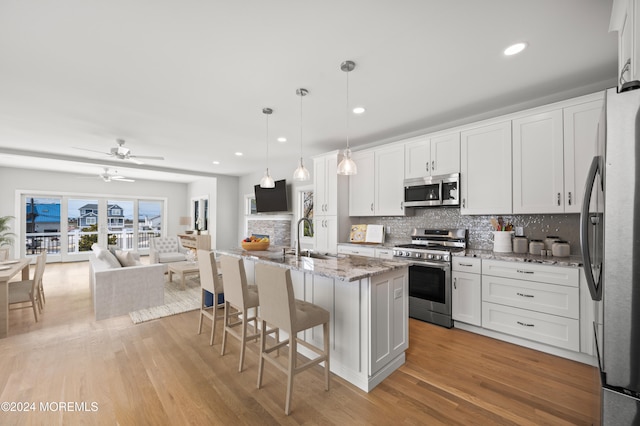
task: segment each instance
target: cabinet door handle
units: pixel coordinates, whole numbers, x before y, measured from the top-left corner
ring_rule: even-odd
[[[454,278],[453,283],[454,289],[458,290],[457,289],[457,278],[458,277]]]
[[[373,213],[374,209],[374,203],[371,203],[370,208],[370,209]]]
[[[518,273],[529,274],[534,274],[534,271],[518,270],[517,271]]]
[[[429,162],[426,162],[425,164],[425,168],[428,173],[429,171]]]
[[[471,264],[459,263],[460,266],[468,267],[472,267],[473,265]]]
[[[436,170],[435,166],[435,162],[433,159],[431,165],[432,171],[435,171]]]
[[[527,298],[534,298],[534,295],[525,294],[523,293],[517,292],[516,294],[519,296]]]
[[[522,326],[528,327],[532,327],[536,326],[534,324],[526,323],[519,321],[517,321],[517,325],[518,324]]]
[[[572,193],[570,192],[568,192],[568,205],[572,205]]]
[[[561,194],[559,191],[557,194],[557,205],[560,206],[561,204]]]
[[[466,200],[464,197],[462,200],[462,207],[465,208]]]

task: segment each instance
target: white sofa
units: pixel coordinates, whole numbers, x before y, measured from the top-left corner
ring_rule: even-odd
[[[94,252],[90,256],[90,285],[96,321],[125,314],[134,311],[164,304],[164,266],[160,264],[143,265],[122,267],[106,261]]]

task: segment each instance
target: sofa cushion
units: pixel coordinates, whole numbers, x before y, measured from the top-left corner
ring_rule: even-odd
[[[169,253],[158,253],[158,258],[160,263],[178,262],[187,260],[185,254],[177,252],[171,252]]]
[[[111,268],[120,268],[121,265],[117,258],[112,253],[107,250],[102,248],[96,243],[94,243],[91,248],[95,255],[97,259],[106,264]]]
[[[142,264],[139,260],[136,259],[131,251],[116,250],[116,257],[120,263],[123,267],[138,266]]]

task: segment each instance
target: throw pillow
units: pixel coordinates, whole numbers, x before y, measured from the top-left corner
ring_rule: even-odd
[[[122,266],[118,260],[112,253],[107,250],[103,249],[95,243],[92,245],[92,249],[98,259],[105,262],[111,268],[119,268]]]
[[[140,261],[135,259],[134,255],[130,251],[116,250],[116,256],[122,266],[125,267],[135,266],[142,265]]]

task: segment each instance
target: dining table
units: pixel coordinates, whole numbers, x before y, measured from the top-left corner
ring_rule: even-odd
[[[9,292],[10,280],[21,271],[22,273],[22,280],[29,280],[29,266],[32,259],[28,258],[17,259],[7,260],[0,262],[0,338],[5,338],[8,336],[9,328]]]

